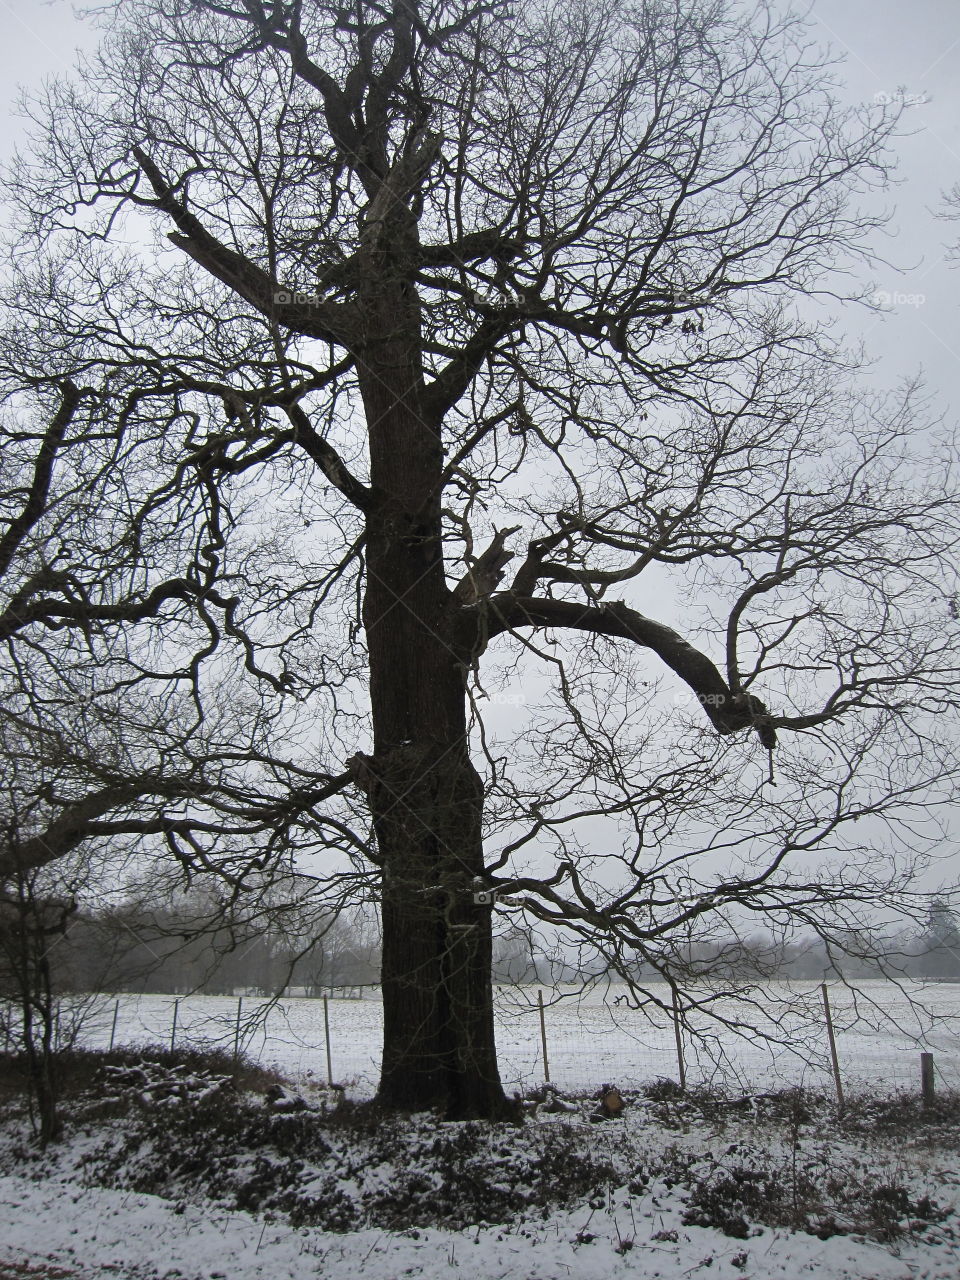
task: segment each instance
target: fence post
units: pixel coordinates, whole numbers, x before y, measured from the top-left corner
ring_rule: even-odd
[[[828,1038],[838,1106],[838,1112],[842,1113],[845,1105],[831,1013],[827,984],[822,982],[821,988]]]
[[[171,1053],[175,1049],[177,1030],[178,1019],[179,999],[175,999],[174,1003],[172,1025],[171,1032],[170,1047]]]
[[[243,999],[241,995],[238,1000],[235,1028],[234,1045],[234,1072],[236,1073],[238,1068],[240,1052],[241,1028],[241,1019]]]
[[[921,1088],[923,1104],[925,1107],[933,1104],[935,1099],[934,1070],[933,1054],[929,1052],[921,1052]]]
[[[333,1083],[332,1074],[331,1050],[329,1016],[329,1001],[327,996],[323,996],[324,1018],[325,1045],[326,1055],[327,1077],[327,1084],[331,1086]]]
[[[119,1009],[119,998],[115,1000],[111,1029],[109,1045],[109,1052],[112,1052],[114,1048]]]
[[[685,1092],[686,1084],[685,1063],[684,1058],[679,1004],[677,988],[672,985],[672,1009],[679,1077],[679,1086],[681,1091]]]
[[[542,1051],[544,1068],[544,1079],[546,1083],[550,1083],[550,1074],[549,1067],[543,998],[542,988],[538,988],[538,1003]]]

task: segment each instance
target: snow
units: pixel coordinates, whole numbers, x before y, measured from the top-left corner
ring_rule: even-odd
[[[14,1264],[82,1280],[291,1280],[314,1276],[334,1280],[456,1277],[461,1280],[660,1280],[686,1277],[722,1280],[956,1280],[960,1273],[957,1135],[913,1141],[911,1130],[866,1136],[811,1122],[799,1142],[802,1157],[843,1186],[898,1184],[915,1197],[930,1194],[951,1216],[885,1245],[848,1225],[850,1233],[822,1239],[802,1231],[755,1226],[746,1239],[731,1238],[715,1226],[690,1225],[689,1187],[673,1182],[656,1163],[672,1150],[713,1170],[754,1158],[775,1174],[789,1169],[790,1141],[783,1128],[762,1128],[756,1108],[711,1118],[707,1113],[664,1129],[634,1095],[622,1119],[590,1126],[574,1106],[554,1116],[541,1109],[521,1130],[510,1129],[501,1141],[535,1152],[537,1132],[552,1124],[577,1125],[591,1148],[620,1158],[620,1168],[650,1167],[650,1182],[606,1183],[571,1209],[528,1208],[508,1225],[392,1230],[370,1227],[344,1232],[291,1226],[279,1211],[240,1211],[229,1202],[166,1190],[168,1197],[93,1185],[96,1152],[131,1131],[122,1117],[97,1124],[75,1123],[54,1156],[25,1158],[14,1120],[4,1125],[0,1156],[0,1277]],[[944,984],[915,990],[934,1016],[915,1015],[904,992],[887,983],[831,987],[841,1068],[849,1090],[865,1085],[878,1095],[918,1086],[918,1047],[934,1050],[941,1085],[960,1083],[960,987]],[[552,1078],[563,1088],[595,1090],[605,1080],[627,1090],[642,1081],[677,1076],[673,1026],[613,1003],[617,989],[551,1005],[545,1011]],[[686,1038],[688,1079],[749,1085],[754,1092],[800,1083],[825,1092],[832,1084],[816,984],[767,989],[757,1001],[783,1041],[776,1048],[723,1034],[712,1057]],[[277,1123],[296,1123],[301,1093],[316,1106],[326,1074],[322,1003],[288,998],[275,1005],[244,997],[243,1043],[250,1056],[283,1069],[291,1083],[261,1104],[281,1111]],[[378,999],[330,1000],[333,1071],[352,1097],[369,1096],[375,1084],[381,1023]],[[497,1025],[499,1050],[508,1087],[543,1081],[537,991],[500,992]],[[202,1072],[146,1065],[106,1073],[110,1092],[140,1092],[145,1106],[193,1108],[218,1084]],[[183,997],[178,1008],[178,1042],[233,1046],[237,1001],[226,997]],[[169,1044],[174,996],[123,996],[116,1042]],[[371,1160],[364,1168],[364,1192],[390,1191],[398,1168]],[[106,1045],[115,1007],[112,997],[82,1032],[87,1043]],[[486,1169],[491,1184],[505,1177],[494,1153]],[[745,1010],[728,1001],[723,1015],[735,1021]],[[269,1149],[249,1154],[270,1161]]]
[[[457,1277],[461,1280],[595,1280],[620,1277],[648,1280],[686,1276],[797,1280],[810,1275],[845,1280],[955,1280],[960,1268],[960,1251],[953,1245],[904,1245],[897,1257],[881,1245],[841,1236],[822,1241],[806,1234],[767,1230],[745,1241],[732,1240],[711,1229],[682,1226],[677,1202],[641,1208],[626,1203],[622,1192],[600,1211],[584,1210],[554,1214],[544,1221],[458,1231],[420,1230],[403,1233],[368,1230],[339,1235],[308,1228],[297,1229],[246,1213],[189,1204],[175,1206],[157,1197],[91,1188],[54,1180],[35,1182],[17,1176],[0,1176],[0,1261],[29,1260],[64,1267],[77,1265],[83,1277],[122,1276],[135,1280],[159,1277],[182,1280],[297,1280],[314,1275],[339,1280],[396,1280],[400,1277]]]
[[[881,980],[830,985],[830,994],[842,1078],[849,1087],[889,1091],[918,1088],[920,1050],[933,1051],[939,1087],[960,1088],[960,984],[911,984],[903,988]],[[743,1001],[721,1001],[716,1010],[731,1022],[758,1021],[779,1043],[741,1037],[701,1016],[694,1020],[707,1039],[684,1036],[687,1080],[759,1090],[792,1086],[833,1087],[819,985],[812,983],[774,984],[757,993],[754,1008]],[[677,1078],[677,1057],[673,1025],[659,1009],[649,1013],[614,1003],[619,988],[579,993],[568,987],[558,1002],[554,990],[544,987],[550,1077],[566,1089],[595,1089],[604,1079],[632,1088],[662,1077]],[[289,997],[277,1002],[243,998],[243,1047],[251,1057],[296,1079],[327,1077],[321,1000]],[[377,1084],[383,1009],[378,999],[330,999],[331,1055],[334,1080],[348,1085],[352,1097],[371,1097]],[[496,1026],[501,1075],[507,1090],[530,1088],[544,1079],[536,988],[505,988],[498,993]],[[215,1044],[233,1050],[238,1001],[229,997],[191,996],[178,998],[177,1043]],[[120,996],[116,1043],[170,1043],[175,996]],[[100,1048],[108,1044],[115,1000],[106,997],[81,1039]]]

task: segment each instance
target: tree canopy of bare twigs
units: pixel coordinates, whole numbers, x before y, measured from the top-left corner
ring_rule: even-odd
[[[896,113],[844,111],[801,21],[725,0],[432,0],[126,0],[109,11],[103,52],[32,103],[33,139],[10,178],[13,219],[2,364],[3,731],[34,813],[0,869],[47,862],[85,840],[140,840],[242,894],[295,865],[331,903],[377,896],[383,932],[383,1103],[489,1116],[505,1110],[495,1057],[490,976],[492,916],[559,927],[631,977],[641,964],[680,987],[696,976],[689,941],[798,924],[848,942],[879,905],[909,907],[935,804],[953,794],[957,656],[955,451],[912,388],[868,400],[827,319],[875,229],[862,197],[885,180]]]

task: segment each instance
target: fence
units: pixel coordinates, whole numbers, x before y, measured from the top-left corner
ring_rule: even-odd
[[[532,987],[500,988],[496,995],[496,1033],[502,1080],[508,1091],[529,1089],[549,1079],[563,1090],[594,1090],[605,1081],[630,1089],[663,1077],[759,1092],[800,1084],[822,1090],[887,1092],[920,1089],[920,1051],[931,1054],[936,1088],[960,1089],[960,984],[937,984],[906,992],[892,983],[832,984],[828,1003],[820,985],[798,984],[765,989],[744,1000],[720,1002],[711,1008],[715,1017],[687,1015],[682,1025],[673,1020],[669,989],[661,991],[656,1009],[635,1010],[615,988],[585,993]],[[99,997],[84,1014],[79,1039],[91,1047],[131,1044],[215,1047],[243,1053],[296,1079],[333,1080],[346,1086],[353,1097],[371,1096],[377,1084],[383,1010],[375,987],[323,999],[295,997],[272,1002],[258,997],[138,996]],[[755,1028],[747,1037],[736,1034],[737,1025]]]

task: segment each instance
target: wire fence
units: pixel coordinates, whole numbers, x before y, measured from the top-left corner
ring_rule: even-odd
[[[596,1090],[603,1082],[633,1089],[663,1078],[691,1085],[710,1085],[756,1093],[799,1085],[825,1091],[889,1093],[920,1090],[920,1053],[932,1054],[934,1084],[937,1089],[960,1090],[960,984],[930,984],[909,992],[890,983],[840,984],[831,985],[828,1009],[819,984],[766,989],[742,1000],[721,1002],[675,1020],[667,989],[648,1008],[632,1008],[615,988],[587,993],[535,987],[503,987],[496,992],[495,1026],[501,1077],[508,1092],[530,1090],[548,1080],[564,1091]],[[383,1009],[376,987],[332,991],[326,998],[290,998],[136,995],[88,997],[65,1010],[64,1023],[78,1043],[95,1049],[127,1045],[212,1048],[243,1054],[298,1081],[337,1082],[357,1099],[373,1095],[379,1075]]]

